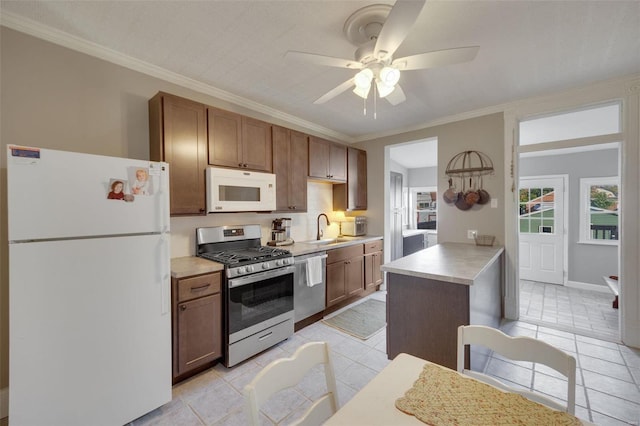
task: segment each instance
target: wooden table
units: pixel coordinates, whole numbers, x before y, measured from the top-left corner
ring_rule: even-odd
[[[337,413],[326,422],[324,426],[335,426],[339,425],[346,426],[399,426],[406,425],[425,426],[425,424],[413,416],[403,413],[395,407],[396,399],[402,397],[411,387],[422,371],[427,361],[407,354],[401,353],[386,367],[353,397],[349,402],[339,409]],[[592,423],[582,420],[584,425],[593,425]]]

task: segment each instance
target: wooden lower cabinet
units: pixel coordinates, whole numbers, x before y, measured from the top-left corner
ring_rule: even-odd
[[[364,244],[364,286],[365,290],[378,286],[383,283],[383,274],[379,267],[382,265],[383,253],[383,244],[382,240],[378,240]]]
[[[222,318],[221,273],[217,272],[212,274],[208,274],[178,279],[172,278],[173,319],[172,323],[173,345],[173,375],[174,383],[182,378],[186,378],[190,372],[195,372],[198,368],[206,365],[222,357]]]
[[[327,264],[326,268],[327,272],[327,282],[326,286],[327,290],[326,303],[327,307],[334,305],[350,297],[358,294],[364,290],[364,259],[363,255],[364,249],[363,243],[351,246],[328,251]]]

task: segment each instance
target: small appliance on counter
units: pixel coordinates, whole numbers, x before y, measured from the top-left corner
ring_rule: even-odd
[[[340,234],[344,236],[363,236],[367,234],[367,221],[365,216],[357,216],[353,217],[345,217],[344,221],[340,222]]]
[[[290,237],[291,219],[289,218],[280,218],[278,219],[274,219],[272,223],[271,236],[271,240],[267,242],[267,245],[272,246],[283,246],[290,245],[294,244],[294,240]]]

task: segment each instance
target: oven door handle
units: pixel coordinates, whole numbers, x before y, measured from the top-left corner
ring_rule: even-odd
[[[273,270],[261,272],[246,276],[230,279],[228,283],[229,288],[233,288],[242,286],[250,284],[272,278],[292,273],[296,270],[294,266],[287,266],[289,267],[280,268]]]

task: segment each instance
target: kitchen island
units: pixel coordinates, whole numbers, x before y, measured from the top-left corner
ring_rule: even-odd
[[[387,354],[389,359],[393,359],[400,353],[407,353],[456,370],[457,328],[461,325],[477,324],[498,327],[502,317],[503,247],[487,247],[458,243],[441,243],[381,266],[381,270],[387,273]],[[486,351],[475,347],[472,356],[467,355],[467,368],[481,371],[486,361]]]

